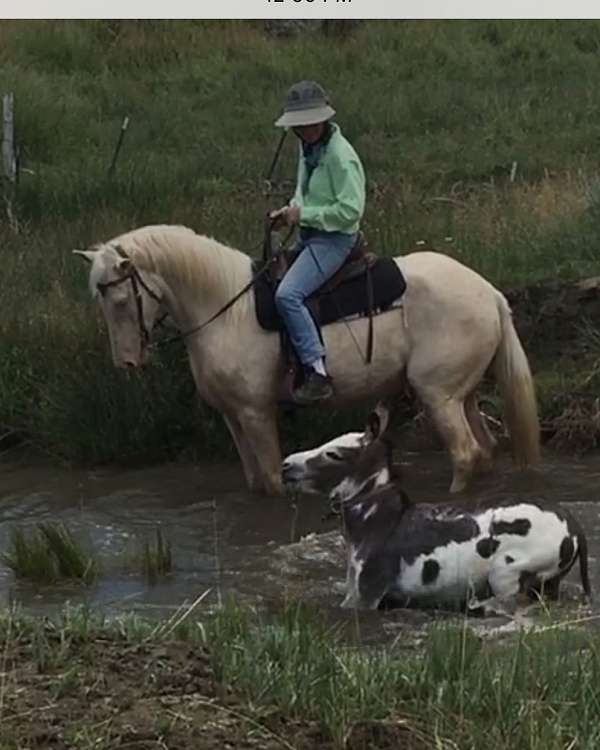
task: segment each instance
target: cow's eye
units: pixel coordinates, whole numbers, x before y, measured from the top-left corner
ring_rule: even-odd
[[[336,453],[332,451],[329,451],[325,454],[328,459],[336,461],[343,461],[342,457]]]

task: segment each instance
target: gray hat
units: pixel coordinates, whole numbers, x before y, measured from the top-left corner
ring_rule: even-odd
[[[335,111],[330,105],[328,97],[324,89],[317,83],[313,81],[301,81],[291,86],[287,93],[283,113],[274,124],[279,127],[294,127],[311,125],[327,121],[335,115]]]

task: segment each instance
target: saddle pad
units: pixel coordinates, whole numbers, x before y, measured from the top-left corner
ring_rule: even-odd
[[[368,297],[365,273],[340,284],[333,292],[317,294],[319,302],[319,324],[324,325],[351,316],[368,314]],[[373,287],[374,313],[383,312],[391,307],[394,302],[402,296],[406,288],[406,283],[403,275],[395,261],[391,258],[379,257],[371,268],[371,274]],[[283,330],[283,325],[275,306],[273,288],[268,277],[262,276],[256,282],[254,287],[256,316],[261,327],[270,331]]]

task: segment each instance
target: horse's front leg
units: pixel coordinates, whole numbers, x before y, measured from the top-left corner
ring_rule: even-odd
[[[232,436],[242,463],[244,473],[248,487],[252,491],[258,491],[263,489],[261,481],[261,473],[256,458],[237,418],[232,414],[223,413],[224,420]]]
[[[282,459],[279,440],[275,410],[266,409],[261,412],[248,408],[238,411],[237,417],[245,438],[252,452],[258,467],[262,486],[268,495],[280,495],[284,493],[281,469]]]

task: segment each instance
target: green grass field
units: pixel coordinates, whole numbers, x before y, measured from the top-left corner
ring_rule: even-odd
[[[3,282],[0,286],[0,422],[50,455],[73,461],[151,459],[179,455],[183,449],[201,456],[232,449],[217,417],[207,409],[191,410],[193,387],[182,349],[176,345],[142,376],[113,372],[106,334],[88,299],[85,268],[70,251],[147,223],[183,223],[246,251],[261,241],[263,213],[288,197],[285,191],[266,200],[262,185],[279,135],[273,125],[287,86],[299,78],[317,78],[330,90],[341,126],[361,154],[367,171],[369,190],[365,227],[374,250],[399,254],[423,239],[466,262],[503,288],[547,278],[573,278],[599,273],[600,21],[366,21],[350,39],[332,39],[317,33],[291,39],[270,38],[258,21],[4,21],[0,23],[0,92],[12,91],[23,168],[10,219],[2,206],[0,225]],[[279,181],[294,177],[295,149],[289,138],[276,175]],[[108,173],[123,117],[131,118],[114,175]]]

